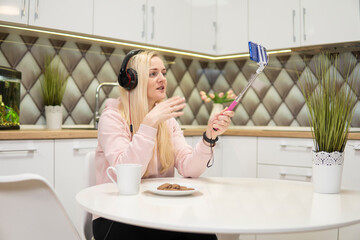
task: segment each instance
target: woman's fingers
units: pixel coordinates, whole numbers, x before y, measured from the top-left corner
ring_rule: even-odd
[[[181,103],[183,104],[176,105],[172,107],[171,108],[171,112],[176,112],[181,110],[185,108],[186,106],[186,104],[185,103]]]
[[[222,134],[230,125],[231,121],[231,117],[235,116],[233,111],[228,111],[225,109],[222,111],[214,117],[211,121],[212,128],[217,129],[216,134],[217,135]]]

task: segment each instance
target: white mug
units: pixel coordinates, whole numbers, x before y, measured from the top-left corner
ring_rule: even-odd
[[[123,195],[134,195],[138,193],[141,179],[141,175],[142,165],[138,164],[119,164],[114,167],[110,166],[111,167],[108,167],[106,171],[108,176],[112,181],[112,182],[116,184],[120,194]],[[112,178],[110,174],[109,170],[111,170],[116,174],[117,178],[117,182]]]

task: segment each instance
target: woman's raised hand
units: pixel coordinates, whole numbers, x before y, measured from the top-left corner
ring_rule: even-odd
[[[181,110],[185,108],[186,104],[185,103],[185,99],[177,96],[176,96],[156,104],[149,112],[145,117],[142,123],[152,127],[157,128],[157,127],[159,123],[167,120],[173,117],[178,117],[184,114]]]
[[[220,135],[225,132],[228,128],[231,122],[231,117],[235,116],[233,111],[228,111],[225,109],[219,113],[214,115],[208,122],[208,125],[206,131],[206,136],[209,138],[215,139],[218,135]]]

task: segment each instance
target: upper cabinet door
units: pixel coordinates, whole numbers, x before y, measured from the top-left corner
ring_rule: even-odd
[[[192,11],[191,38],[191,47],[192,51],[197,52],[211,54],[217,54],[217,31],[218,27],[216,6],[217,0],[192,0]]]
[[[247,0],[217,0],[217,54],[221,55],[226,54],[242,53],[248,51],[248,1]],[[249,2],[255,2],[251,0]]]
[[[29,25],[32,25],[46,28],[57,29],[68,31],[81,33],[92,34],[93,8],[93,0],[75,0],[77,1],[69,0],[31,0],[29,8]]]
[[[147,39],[149,44],[156,45],[178,49],[189,50],[191,49],[191,0],[148,0],[147,11],[148,11],[147,20]]]
[[[23,24],[27,24],[28,20],[28,13],[29,1],[31,0],[1,0],[0,3],[0,19],[1,21],[14,22]]]
[[[146,12],[147,8],[146,4],[146,0],[138,0],[134,1],[122,0],[94,0],[94,35],[103,36],[124,40],[132,41],[137,42],[146,42]]]
[[[270,0],[272,1],[264,0],[249,0],[249,40],[263,45],[268,49],[278,49],[301,46],[299,37],[300,33],[299,24],[300,19],[299,6],[299,0]]]
[[[311,0],[301,0],[301,46],[332,43],[340,42],[355,41],[360,41],[360,13],[359,0],[319,0],[315,1]]]

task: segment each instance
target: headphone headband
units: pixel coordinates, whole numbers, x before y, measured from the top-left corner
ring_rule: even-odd
[[[118,78],[119,85],[123,87],[128,90],[130,90],[134,89],[137,85],[138,81],[137,77],[137,73],[134,69],[128,68],[130,69],[126,69],[127,66],[129,61],[131,58],[144,50],[137,50],[132,50],[129,52],[128,52],[123,61],[121,66]]]

